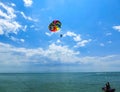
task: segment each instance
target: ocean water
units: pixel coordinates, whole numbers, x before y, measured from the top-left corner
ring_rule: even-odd
[[[105,84],[108,80],[110,82],[111,86],[111,87],[116,89],[116,92],[120,92],[120,72],[106,72],[108,73],[102,72],[96,72],[92,73],[1,73],[0,76],[0,92],[104,92],[101,89]]]

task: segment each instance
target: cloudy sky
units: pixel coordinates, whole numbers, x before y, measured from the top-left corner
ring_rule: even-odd
[[[90,72],[99,71],[120,71],[120,0],[0,0],[0,72],[79,72],[92,71]],[[62,24],[62,28],[59,32],[53,33],[48,30],[48,26],[54,19],[60,20]],[[61,33],[64,37],[59,37]]]

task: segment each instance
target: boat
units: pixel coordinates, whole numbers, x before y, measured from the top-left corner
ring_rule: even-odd
[[[114,87],[113,89],[109,88],[111,89],[106,89],[106,87],[104,87],[101,89],[105,92],[115,92],[115,91]]]

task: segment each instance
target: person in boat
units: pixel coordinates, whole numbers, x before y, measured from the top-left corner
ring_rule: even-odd
[[[108,81],[106,84],[106,92],[111,92],[109,91],[111,87],[110,88],[110,83]]]
[[[108,81],[105,86],[106,87],[104,87],[101,89],[105,91],[103,92],[115,92],[115,89],[111,89],[110,83]]]

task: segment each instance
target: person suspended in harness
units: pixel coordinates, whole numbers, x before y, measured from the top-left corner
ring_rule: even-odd
[[[108,81],[105,86],[106,87],[104,87],[101,89],[105,92],[115,92],[115,89],[111,89],[110,83]]]

